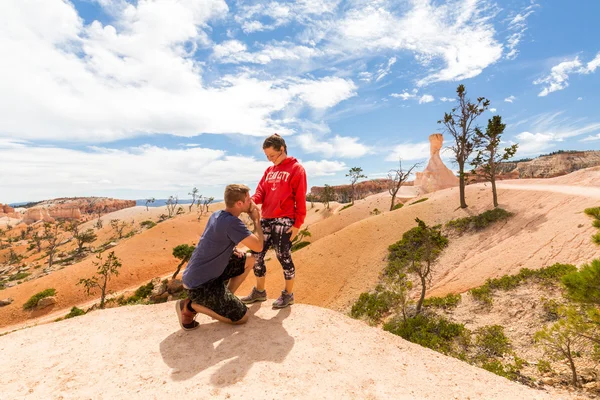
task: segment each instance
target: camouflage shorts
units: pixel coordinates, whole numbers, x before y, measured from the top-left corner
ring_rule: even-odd
[[[244,273],[246,256],[238,257],[233,253],[228,264],[221,276],[196,288],[191,289],[187,289],[188,298],[194,303],[201,305],[208,308],[218,314],[235,322],[243,318],[247,310],[246,305],[239,300],[227,287],[228,280]]]

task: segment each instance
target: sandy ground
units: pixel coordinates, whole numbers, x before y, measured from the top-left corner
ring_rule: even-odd
[[[559,262],[580,265],[600,256],[600,247],[593,245],[589,239],[596,230],[582,210],[600,204],[597,191],[600,180],[600,168],[592,168],[556,178],[548,179],[502,181],[499,185],[499,206],[515,213],[515,217],[479,233],[453,237],[437,266],[429,295],[443,295],[451,292],[460,293],[482,284],[489,278],[517,272],[524,267],[535,269]],[[315,208],[308,210],[307,224],[312,234],[310,245],[294,253],[297,276],[294,292],[298,302],[344,311],[356,300],[360,293],[371,289],[376,285],[380,273],[385,266],[388,246],[401,238],[403,233],[416,225],[415,218],[419,217],[429,224],[444,223],[452,219],[480,213],[491,208],[491,190],[484,183],[467,186],[467,209],[458,209],[458,187],[420,196],[429,198],[424,202],[405,206],[398,210],[372,215],[373,209],[389,210],[389,194],[383,193],[357,201],[355,205],[342,211],[340,205],[333,203],[330,212],[323,212],[323,204],[315,203]],[[151,229],[123,241],[113,249],[123,263],[122,273],[110,283],[112,290],[134,289],[157,276],[164,276],[173,272],[179,262],[171,254],[173,247],[181,243],[196,244],[207,219],[205,215],[199,223],[194,211],[164,222]],[[15,301],[9,306],[0,308],[0,333],[17,328],[19,323],[36,324],[36,318],[58,312],[66,314],[72,306],[86,303],[90,300],[76,283],[80,278],[94,275],[93,257],[42,278],[27,282],[0,292],[0,298],[12,297]],[[32,313],[23,311],[21,306],[31,295],[50,287],[57,289],[57,305]],[[281,268],[273,253],[267,255],[267,290],[270,297],[277,297],[284,284]],[[155,217],[164,211],[157,208],[146,211],[143,206],[120,211],[104,218],[148,219],[148,212]],[[237,292],[242,295],[250,291],[255,281],[251,275]],[[212,209],[219,209],[223,204],[215,204]]]
[[[291,309],[276,311],[267,306],[254,305],[251,309],[253,315],[246,326],[231,326],[215,322],[204,316],[198,318],[201,328],[187,333],[179,328],[173,302],[149,306],[132,306],[93,312],[84,316],[48,325],[31,328],[0,337],[0,383],[3,399],[162,399],[166,398],[223,399],[460,399],[546,399],[571,397],[529,388],[419,346],[330,310],[298,304]]]

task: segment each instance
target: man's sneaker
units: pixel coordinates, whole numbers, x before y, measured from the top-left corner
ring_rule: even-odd
[[[263,292],[257,290],[256,287],[253,287],[252,292],[247,296],[240,298],[240,300],[245,304],[249,304],[260,301],[260,302],[268,300],[267,299],[267,295],[266,290],[261,291]]]
[[[284,308],[289,306],[290,305],[294,304],[294,295],[293,293],[289,293],[285,290],[283,290],[281,295],[277,300],[273,302],[272,307],[275,308]]]

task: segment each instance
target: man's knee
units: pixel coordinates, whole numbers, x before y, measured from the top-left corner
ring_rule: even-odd
[[[238,325],[244,324],[248,321],[249,315],[249,310],[246,310],[244,316],[239,320],[232,323]]]
[[[245,269],[253,268],[253,267],[255,263],[256,259],[254,255],[248,254],[246,257],[245,265]]]

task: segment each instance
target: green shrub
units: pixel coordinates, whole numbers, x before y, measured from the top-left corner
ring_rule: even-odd
[[[29,276],[31,274],[29,273],[24,272],[20,272],[10,276],[8,280],[11,281],[21,280]]]
[[[552,371],[552,368],[550,362],[546,360],[542,359],[539,359],[537,365],[538,372],[542,374],[547,373]]]
[[[561,306],[559,302],[553,299],[547,299],[543,296],[541,299],[542,307],[543,312],[544,310],[544,321],[557,321],[560,316],[559,310],[560,306]]]
[[[384,330],[392,333],[412,342],[445,354],[456,354],[456,344],[467,331],[463,324],[459,324],[451,322],[442,317],[428,316],[419,314],[414,317],[406,319],[398,318],[384,324]]]
[[[401,208],[405,205],[403,203],[399,203],[395,205],[394,205],[392,209],[392,210],[396,210]]]
[[[433,307],[447,309],[451,309],[457,307],[461,300],[461,294],[449,294],[444,297],[432,297],[425,299],[423,305],[426,307]]]
[[[472,288],[469,292],[475,300],[487,306],[491,306],[493,303],[493,299],[491,295],[491,291],[489,285],[486,284],[478,288]]]
[[[588,208],[584,210],[584,212],[585,214],[594,218],[597,220],[600,220],[600,207],[595,207],[593,208]]]
[[[600,245],[600,233],[597,233],[592,236],[592,242],[595,244]]]
[[[372,215],[378,215],[382,213],[380,212],[382,211],[378,210],[378,208],[373,209],[370,213]]]
[[[480,328],[475,331],[475,343],[478,348],[480,354],[482,354],[488,357],[501,357],[510,351],[512,346],[509,340],[504,333],[503,327],[499,325],[492,325],[486,326]]]
[[[291,251],[294,252],[303,248],[309,245],[311,243],[307,241],[301,241],[303,242],[298,242],[293,244],[291,247]]]
[[[49,288],[32,296],[27,302],[23,304],[23,309],[25,310],[29,310],[34,308],[37,304],[40,299],[48,297],[53,296],[56,294],[56,290],[53,288]]]
[[[376,323],[392,308],[397,300],[396,294],[390,291],[385,290],[379,285],[374,293],[362,293],[352,307],[350,314],[353,318],[359,318],[365,316],[370,323]]]
[[[495,222],[507,219],[515,214],[500,208],[494,208],[494,209],[486,211],[476,216],[460,218],[446,222],[446,227],[461,233],[471,230],[478,231],[483,230],[491,224]]]
[[[70,311],[64,318],[65,319],[69,319],[75,317],[80,316],[85,314],[85,311],[74,306]]]
[[[150,220],[144,220],[146,221],[142,221],[140,224],[141,227],[149,229],[157,225],[156,224],[156,223]]]
[[[498,375],[514,381],[519,378],[519,372],[523,366],[523,360],[517,358],[514,364],[502,364],[502,362],[498,360],[490,360],[483,363],[481,367],[486,370]]]
[[[420,199],[416,201],[409,204],[410,205],[412,205],[420,203],[425,201],[429,199],[427,198],[424,198]]]
[[[348,204],[343,207],[342,207],[340,211],[342,211],[354,205],[351,203],[349,204]]]
[[[116,299],[116,302],[120,305],[127,305],[138,304],[144,302],[146,298],[150,295],[154,287],[151,281],[148,284],[140,286],[131,297],[125,298],[123,295]]]

